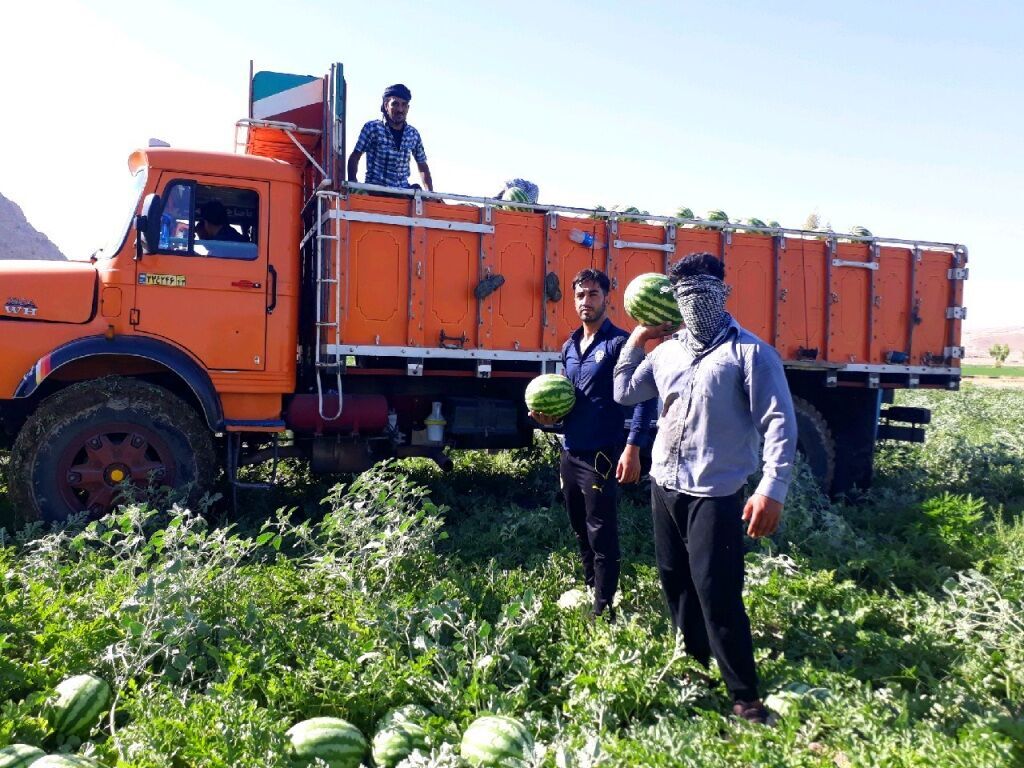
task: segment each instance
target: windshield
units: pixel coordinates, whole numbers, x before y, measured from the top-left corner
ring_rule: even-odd
[[[104,247],[94,254],[98,258],[109,258],[113,256],[120,250],[131,227],[147,180],[148,170],[144,165],[131,177],[130,184],[122,190],[120,196],[122,200],[120,210],[126,210],[127,214],[123,223],[116,231],[114,237],[106,243]]]

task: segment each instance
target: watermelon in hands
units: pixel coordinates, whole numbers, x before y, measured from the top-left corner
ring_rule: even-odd
[[[559,419],[567,415],[572,409],[575,404],[575,388],[568,378],[560,374],[542,374],[532,380],[525,390],[525,401],[528,408],[532,412]]]

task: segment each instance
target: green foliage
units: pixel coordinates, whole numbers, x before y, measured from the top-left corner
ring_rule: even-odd
[[[995,367],[1001,367],[1011,352],[1008,345],[1004,343],[998,343],[991,346],[989,350],[989,355],[994,358]]]
[[[746,594],[763,686],[781,715],[773,729],[758,728],[724,718],[730,703],[715,669],[700,669],[670,632],[657,580],[645,488],[625,489],[620,509],[623,568],[617,622],[591,621],[573,539],[557,495],[556,444],[541,432],[530,450],[456,453],[451,474],[425,461],[387,462],[343,485],[311,486],[303,466],[290,467],[277,511],[254,505],[238,521],[217,524],[186,509],[159,510],[132,504],[98,522],[0,533],[0,745],[17,742],[90,755],[113,767],[286,765],[288,726],[312,716],[341,717],[370,737],[384,714],[404,705],[426,706],[429,752],[411,756],[406,768],[459,766],[458,743],[468,723],[488,712],[521,719],[537,742],[533,764],[585,766],[1001,766],[1021,763],[1024,726],[1024,392],[966,388],[960,393],[907,392],[899,402],[933,409],[925,445],[883,445],[878,452],[876,488],[858,498],[833,502],[820,494],[805,466],[798,469],[778,535],[749,545]],[[44,703],[59,680],[89,670],[110,681],[116,696],[101,725],[82,741],[52,733]]]

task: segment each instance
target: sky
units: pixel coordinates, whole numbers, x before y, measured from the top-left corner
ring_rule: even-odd
[[[1024,2],[864,1],[854,4],[736,0],[725,2],[487,2],[390,0],[385,3],[162,0],[158,3],[60,0],[6,8],[0,48],[0,193],[21,205],[31,223],[73,258],[82,258],[108,241],[125,219],[128,154],[153,136],[186,148],[233,151],[236,119],[246,117],[249,69],[323,75],[336,60],[344,64],[348,87],[348,147],[364,121],[375,118],[384,86],[401,81],[413,90],[409,121],[422,133],[436,191],[493,196],[511,176],[538,183],[542,202],[579,206],[631,206],[666,215],[685,205],[700,215],[721,208],[734,219],[752,216],[800,228],[812,211],[839,232],[859,224],[882,236],[962,243],[969,248],[966,329],[1024,326],[1024,147]]]

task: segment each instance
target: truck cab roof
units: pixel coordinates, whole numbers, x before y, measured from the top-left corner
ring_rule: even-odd
[[[301,178],[301,170],[279,159],[222,152],[211,152],[165,147],[150,147],[134,151],[129,158],[129,167],[133,174],[141,167],[148,167],[152,170],[167,170],[219,176],[289,182],[299,185]]]

